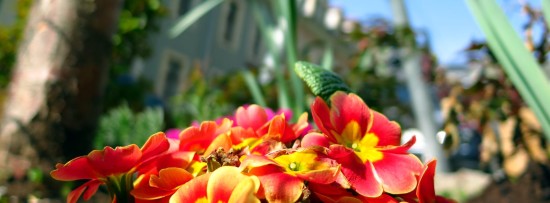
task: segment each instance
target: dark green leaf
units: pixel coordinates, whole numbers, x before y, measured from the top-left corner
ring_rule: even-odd
[[[349,92],[351,91],[341,78],[334,73],[327,70],[317,65],[306,62],[300,61],[295,63],[295,70],[297,74],[310,88],[313,94],[322,98],[327,101],[332,94],[337,91],[342,91]]]

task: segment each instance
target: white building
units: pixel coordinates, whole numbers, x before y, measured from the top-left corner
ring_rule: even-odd
[[[176,23],[178,19],[203,2],[199,0],[164,0],[164,5],[169,9],[170,15],[160,22],[160,32],[152,36],[149,43],[153,46],[153,54],[145,60],[136,60],[134,67],[133,74],[142,76],[155,81],[155,94],[162,98],[167,98],[179,92],[190,71],[193,67],[200,66],[206,76],[211,76],[234,73],[246,67],[260,67],[264,64],[267,48],[263,40],[250,4],[245,0],[227,0],[204,16],[179,36],[175,38],[169,38],[167,32]],[[346,62],[353,51],[354,47],[342,40],[342,27],[344,20],[342,10],[328,7],[327,0],[297,0],[298,17],[297,42],[299,59],[306,60],[315,63],[320,63],[327,46],[331,46],[335,67],[346,67]],[[260,0],[261,4],[266,7],[271,7],[272,1]]]

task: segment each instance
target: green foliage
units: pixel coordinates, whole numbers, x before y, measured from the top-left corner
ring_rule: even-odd
[[[0,26],[0,88],[6,88],[9,81],[14,64],[15,64],[17,48],[22,37],[22,32],[25,26],[27,15],[30,9],[33,0],[18,0],[17,3],[16,20],[14,25],[7,27]]]
[[[165,7],[160,6],[159,0],[126,0],[120,15],[118,30],[113,39],[114,44],[113,57],[113,64],[112,73],[118,74],[127,72],[133,59],[137,57],[144,58],[149,56],[152,50],[149,43],[147,43],[150,34],[159,30],[158,21],[168,13]]]
[[[107,85],[107,90],[104,100],[104,109],[106,110],[117,107],[123,103],[128,103],[133,110],[139,110],[143,109],[143,103],[146,93],[151,90],[151,84],[145,80],[140,78],[134,80],[130,78],[129,73],[133,61],[138,58],[146,58],[151,54],[152,49],[148,40],[151,34],[159,30],[158,22],[167,14],[167,9],[160,4],[160,0],[126,0],[120,15],[119,24],[117,33],[113,37],[113,51],[111,59],[112,65],[110,69],[109,78]]]
[[[147,41],[151,33],[155,32],[159,29],[158,22],[167,12],[166,8],[160,5],[160,0],[126,0],[121,11],[119,21],[119,28],[117,32],[113,37],[113,51],[111,59],[110,78],[107,85],[109,90],[105,98],[105,109],[109,109],[117,106],[126,101],[130,102],[130,106],[134,109],[141,109],[144,95],[149,89],[150,85],[142,80],[130,84],[120,85],[119,80],[122,75],[128,74],[131,64],[135,58],[145,58],[149,56],[152,51],[150,45]],[[30,8],[33,2],[32,0],[18,0],[17,3],[16,21],[14,25],[9,27],[0,27],[0,88],[5,88],[9,82],[12,68],[15,63],[18,44],[22,37],[23,31]]]
[[[319,96],[325,100],[325,101],[329,101],[329,97],[336,91],[342,91],[349,92],[351,91],[341,78],[334,73],[327,70],[317,65],[301,61],[298,61],[295,66],[295,70],[297,74],[310,88],[314,95]]]
[[[100,118],[100,126],[94,142],[95,148],[101,148],[104,146],[121,146],[134,143],[137,144],[143,144],[151,134],[164,130],[164,113],[161,107],[153,108],[147,107],[143,112],[135,113],[129,108],[127,104],[122,105],[113,109]]]
[[[180,94],[171,98],[169,108],[169,116],[172,120],[172,126],[167,127],[179,127],[188,126],[195,121],[200,122],[206,120],[212,120],[224,115],[228,115],[239,105],[245,104],[250,97],[249,92],[241,90],[245,84],[240,75],[235,75],[231,77],[226,76],[221,78],[214,78],[206,80],[199,68],[195,68],[190,75],[188,80]]]

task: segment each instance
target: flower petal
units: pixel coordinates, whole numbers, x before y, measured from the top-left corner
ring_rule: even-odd
[[[154,187],[153,187],[149,184],[150,180],[150,178],[154,175],[150,174],[146,174],[138,177],[134,182],[134,187],[130,193],[137,200],[135,201],[142,200],[153,200],[160,199],[164,197],[166,197],[174,193],[177,190],[167,190],[162,188]]]
[[[362,197],[362,202],[375,203],[397,203],[401,202],[397,200],[391,196],[386,193],[382,193],[382,195],[378,197],[368,198],[370,197]]]
[[[65,164],[57,164],[55,169],[50,174],[54,179],[64,181],[70,181],[84,179],[92,179],[99,178],[100,175],[94,171],[88,160],[86,156],[82,156],[76,158],[69,161]]]
[[[283,170],[276,162],[264,156],[251,154],[252,155],[247,156],[241,163],[240,168],[247,169],[256,168],[268,165],[272,165],[281,168],[281,170]]]
[[[142,153],[142,157],[141,158],[142,162],[152,158],[161,154],[169,149],[170,145],[170,144],[165,134],[161,132],[160,132],[150,136],[148,140],[146,142],[141,149]]]
[[[264,190],[265,198],[270,202],[296,202],[300,197],[305,186],[302,180],[298,178],[285,173],[272,173],[259,176],[258,177]]]
[[[139,160],[141,159],[142,153],[138,146],[134,144],[122,147],[117,147],[114,149],[110,147],[105,147],[104,150],[95,150],[89,153],[87,157],[89,162],[92,167],[104,177],[116,174],[120,174],[129,172],[133,167],[137,166]]]
[[[172,167],[176,167],[185,169],[189,166],[196,154],[195,152],[185,152],[179,151],[174,153],[164,154],[141,165],[136,170],[141,174],[150,173],[154,174],[158,174],[158,171],[162,169]]]
[[[166,189],[174,189],[182,185],[190,180],[194,178],[192,174],[188,172],[185,169],[172,167],[170,168],[166,168],[159,171],[159,175],[157,176],[151,176],[149,183],[152,187],[154,187]]]
[[[243,181],[250,179],[250,177],[242,174],[240,169],[236,167],[228,166],[223,166],[214,171],[211,176],[208,182],[207,191],[207,197],[210,202],[227,202],[232,195],[234,189]],[[259,189],[259,185],[253,185],[254,193]],[[241,187],[246,187],[240,189],[247,189],[246,185]]]
[[[207,187],[208,181],[212,173],[208,173],[197,177],[191,180],[183,185],[174,193],[170,199],[170,203],[180,203],[197,202],[197,200],[202,200],[206,199],[207,195]]]
[[[260,201],[255,195],[255,194],[258,190],[260,185],[259,179],[255,176],[251,176],[243,180],[234,188],[232,193],[228,201],[228,203],[247,203],[251,202],[255,203],[259,203]]]
[[[84,197],[82,197],[86,200],[90,199],[96,192],[98,188],[102,183],[101,181],[97,180],[92,180],[87,182],[70,192],[67,197],[67,203],[76,203],[82,194],[84,193]]]
[[[347,94],[341,91],[338,91],[331,96],[331,120],[334,124],[335,129],[338,133],[342,132],[349,122],[354,121],[358,123],[362,134],[367,131],[367,128],[371,118],[371,111],[361,98],[353,93]]]
[[[234,145],[239,144],[248,139],[252,138],[256,138],[260,137],[255,133],[255,131],[251,129],[246,129],[242,127],[239,126],[231,128],[230,133],[230,135],[232,142]]]
[[[436,200],[436,196],[434,186],[434,180],[436,165],[436,160],[431,160],[433,161],[428,162],[421,175],[420,176],[418,183],[416,194],[419,203],[426,203],[433,202]]]
[[[227,133],[226,133],[219,135],[213,140],[212,141],[204,153],[204,155],[209,155],[216,150],[220,148],[223,148],[225,152],[228,152],[232,147],[232,143],[231,139]]]
[[[330,141],[326,135],[319,133],[315,132],[311,132],[311,133],[306,134],[303,138],[301,142],[301,146],[306,148],[311,147],[317,146],[326,147],[328,148],[330,144]]]
[[[180,145],[179,149],[183,151],[195,151],[201,155],[211,142],[217,135],[216,133],[217,127],[216,123],[212,121],[207,121],[200,124],[198,128],[193,126],[185,129],[179,134],[180,140]]]
[[[300,136],[306,134],[308,130],[312,129],[311,128],[310,124],[308,122],[308,116],[307,112],[306,112],[301,115],[296,123],[291,126],[291,127],[295,134]],[[292,117],[288,117],[286,118],[290,118]]]
[[[384,159],[374,162],[373,164],[377,174],[380,179],[382,184],[385,191],[392,194],[402,194],[410,192],[415,188],[417,183],[416,176],[419,175],[423,167],[421,161],[415,156],[411,154],[406,154],[384,153]]]
[[[265,124],[268,120],[267,114],[263,108],[257,105],[254,104],[247,107],[248,108],[240,107],[238,108],[235,114],[235,118],[238,125],[246,129],[248,128],[252,128],[253,130],[257,130]]]
[[[369,197],[377,197],[381,195],[383,191],[382,186],[377,180],[375,176],[374,169],[370,162],[364,163],[356,156],[354,152],[347,148],[341,145],[330,145],[329,156],[334,159],[341,164],[341,170],[343,174],[350,183],[352,188],[356,190],[361,195]]]
[[[416,141],[416,137],[414,136],[406,143],[400,146],[388,146],[380,149],[380,151],[384,152],[385,153],[389,153],[404,154],[408,154],[408,150],[414,145]]]
[[[324,184],[310,183],[309,182],[308,187],[312,192],[315,196],[316,196],[323,202],[335,202],[339,199],[343,198],[344,197],[352,197],[353,195],[345,189],[335,184]]]
[[[326,169],[318,170],[307,171],[307,172],[296,173],[296,176],[304,180],[311,182],[322,184],[329,184],[333,182],[337,179],[338,174],[340,171],[340,166],[335,166],[337,167],[331,167]]]
[[[401,128],[399,124],[393,121],[389,121],[387,117],[380,113],[376,111],[372,110],[372,114],[373,118],[372,123],[369,127],[368,132],[376,134],[379,138],[378,146],[384,146],[391,145],[396,146],[400,145],[401,139]]]
[[[330,110],[328,106],[325,102],[324,100],[319,97],[317,97],[311,106],[312,116],[314,121],[317,126],[324,134],[328,135],[328,137],[327,137],[331,142],[335,143],[336,141],[333,136],[335,136],[330,131],[335,129],[331,121],[331,115]]]

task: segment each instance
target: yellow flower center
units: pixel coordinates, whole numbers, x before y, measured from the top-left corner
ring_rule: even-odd
[[[289,168],[293,171],[297,171],[297,164],[294,162],[293,162],[289,164]]]
[[[281,166],[284,167],[286,172],[292,175],[298,172],[302,172],[314,170],[324,169],[330,167],[327,163],[320,162],[316,160],[318,155],[313,151],[307,150],[303,151],[295,152],[291,154],[283,155],[277,157],[273,159],[276,162]]]
[[[377,135],[373,133],[367,133],[361,137],[361,130],[359,124],[354,121],[350,121],[346,126],[340,136],[336,136],[336,140],[340,143],[353,150],[356,155],[360,158],[363,163],[367,161],[374,162],[383,159],[383,154],[378,150],[377,146],[379,139]]]
[[[359,145],[357,143],[353,143],[351,146],[351,148],[355,150],[355,151],[359,150],[357,149]]]

